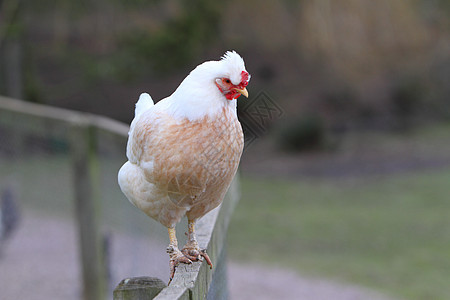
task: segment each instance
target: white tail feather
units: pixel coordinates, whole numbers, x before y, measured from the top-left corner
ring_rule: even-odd
[[[136,118],[143,114],[142,113],[146,111],[154,105],[154,103],[151,97],[148,93],[142,93],[139,98],[139,99],[136,104],[135,113],[135,118]]]
[[[132,137],[134,129],[135,126],[138,121],[140,116],[154,105],[154,103],[151,97],[148,93],[142,93],[139,98],[135,106],[135,116],[132,122],[131,121],[130,129],[128,133],[129,137],[127,144],[127,156],[130,161],[135,162],[131,149],[134,142]]]

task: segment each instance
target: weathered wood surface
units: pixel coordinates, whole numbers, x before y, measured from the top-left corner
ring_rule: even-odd
[[[131,300],[135,299],[144,300],[148,300],[152,299],[159,294],[161,290],[167,286],[163,281],[157,278],[153,277],[134,277],[136,278],[123,279],[119,284],[114,291],[114,300]]]

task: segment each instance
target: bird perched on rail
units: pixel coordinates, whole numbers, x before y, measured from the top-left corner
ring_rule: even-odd
[[[248,97],[247,87],[250,78],[241,56],[234,51],[229,51],[218,61],[207,61],[196,67],[182,82],[172,95],[154,104],[150,96],[144,92],[136,103],[135,116],[130,127],[126,153],[128,160],[121,168],[118,175],[120,188],[130,202],[149,216],[168,228],[170,242],[167,251],[170,257],[170,281],[173,278],[176,266],[180,263],[190,263],[204,258],[212,269],[212,264],[205,250],[200,248],[195,235],[195,222],[221,203],[237,170],[244,144],[242,128],[236,114],[237,98],[241,95]],[[175,226],[185,214],[188,220],[188,237],[185,247],[179,250],[176,237]]]

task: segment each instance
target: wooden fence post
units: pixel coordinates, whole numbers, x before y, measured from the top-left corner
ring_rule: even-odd
[[[98,168],[95,133],[93,125],[92,126],[82,118],[79,123],[74,123],[71,129],[71,147],[73,163],[74,190],[76,218],[78,225],[83,284],[83,295],[85,300],[101,300],[106,299],[106,286],[105,273],[106,269],[103,258],[103,246],[101,237],[99,224],[100,218],[100,203],[97,190]]]
[[[114,300],[149,300],[154,298],[161,290],[167,286],[163,281],[158,278],[154,277],[135,277],[133,278],[125,279],[121,281],[114,291]]]

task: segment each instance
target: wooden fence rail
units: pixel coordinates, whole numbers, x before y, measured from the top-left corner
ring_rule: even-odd
[[[98,195],[98,179],[97,146],[98,138],[102,135],[110,135],[123,143],[127,137],[128,129],[127,125],[105,117],[42,105],[34,104],[0,96],[0,124],[7,127],[13,123],[30,133],[41,131],[44,127],[47,135],[63,133],[68,138],[72,159],[73,189],[78,227],[80,259],[83,281],[83,294],[85,300],[98,300],[107,299],[106,293],[105,262],[102,256],[103,248],[99,222],[99,213],[101,209],[101,202]],[[114,292],[114,300],[145,299],[166,299],[226,299],[227,295],[225,258],[226,254],[226,238],[229,221],[233,210],[239,198],[238,180],[235,179],[222,205],[205,216],[197,224],[197,235],[200,246],[206,249],[215,267],[210,271],[205,262],[196,262],[191,265],[182,265],[178,267],[171,285],[167,287],[161,280],[153,278],[125,278],[117,287]]]

